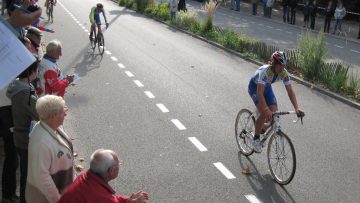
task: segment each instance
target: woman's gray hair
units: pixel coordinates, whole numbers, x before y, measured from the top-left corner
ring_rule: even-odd
[[[116,161],[114,159],[113,154],[115,154],[116,153],[111,150],[103,149],[98,149],[91,155],[90,160],[90,170],[95,173],[100,175],[104,175],[108,170],[110,168],[116,165]]]
[[[46,95],[44,96],[39,98],[36,103],[36,110],[41,120],[46,120],[51,117],[57,115],[57,114],[62,112],[62,111],[66,106],[65,107],[65,102],[63,98],[59,96],[51,95]]]
[[[51,40],[53,41],[50,41],[46,47],[46,52],[48,53],[52,51],[57,51],[61,49],[62,45],[60,41],[56,40]]]

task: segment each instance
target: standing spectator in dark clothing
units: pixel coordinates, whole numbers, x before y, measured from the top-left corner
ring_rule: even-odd
[[[295,24],[296,20],[296,9],[298,2],[297,4],[297,0],[290,0],[290,7],[291,15],[290,24]]]
[[[185,12],[187,12],[186,4],[185,0],[179,0],[178,7],[178,11],[182,11],[181,10]]]
[[[304,27],[308,28],[309,26],[310,10],[310,5],[309,0],[307,0],[305,3],[303,10],[304,19],[304,23],[303,27]]]
[[[236,11],[240,11],[240,0],[235,0],[235,5],[236,3],[235,9]]]
[[[288,22],[288,23],[290,22],[289,13],[289,0],[282,0],[283,12],[283,21],[284,23]]]
[[[316,1],[317,0],[314,0],[310,5],[310,27],[313,31],[315,27],[315,23],[316,15],[318,7]]]
[[[27,176],[28,164],[28,154],[29,134],[31,130],[31,120],[39,120],[38,114],[36,113],[35,106],[37,100],[37,96],[35,90],[31,84],[31,81],[37,77],[37,71],[39,63],[40,62],[36,61],[20,74],[18,78],[10,84],[7,90],[7,97],[11,99],[12,109],[12,114],[14,126],[14,142],[16,149],[17,153],[20,158],[20,203],[26,203],[25,198],[25,192]]]
[[[267,17],[267,8],[266,3],[267,5],[267,0],[262,0],[263,4],[263,17]]]
[[[252,14],[256,16],[257,14],[257,6],[258,0],[251,0],[252,6]]]
[[[4,158],[2,177],[2,202],[12,202],[19,198],[15,193],[16,191],[16,173],[18,166],[18,159],[14,143],[12,130],[10,130],[13,126],[11,101],[6,97],[6,88],[2,89],[4,90],[0,90],[0,134],[3,138],[4,144],[5,160]]]
[[[272,7],[274,3],[275,0],[267,0],[267,5],[266,3],[267,9],[267,17],[270,18],[271,18],[272,11]]]
[[[325,32],[329,33],[330,25],[333,14],[333,10],[332,1],[329,1],[328,4],[327,8],[325,10],[325,16],[324,31]]]

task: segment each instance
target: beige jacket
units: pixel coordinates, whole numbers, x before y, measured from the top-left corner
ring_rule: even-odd
[[[40,121],[35,126],[30,134],[30,139],[28,149],[28,172],[26,188],[26,199],[27,203],[57,203],[59,200],[61,195],[74,180],[73,160],[73,148],[70,139],[62,129],[63,128],[58,128],[56,132],[52,130],[49,126],[42,121]]]

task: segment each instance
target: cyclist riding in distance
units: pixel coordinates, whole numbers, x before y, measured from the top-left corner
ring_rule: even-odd
[[[273,83],[282,80],[284,84],[291,102],[297,114],[299,115],[303,114],[298,105],[295,93],[292,87],[289,73],[285,68],[288,61],[287,57],[284,52],[277,51],[272,54],[270,64],[261,66],[255,73],[250,80],[248,87],[249,94],[257,108],[260,114],[255,123],[255,132],[253,146],[255,152],[260,153],[262,149],[260,138],[260,134],[265,133],[266,128],[264,124],[272,120],[272,113],[278,111],[277,105],[277,101],[271,85]]]
[[[96,3],[98,4],[94,7],[93,6],[89,15],[91,25],[90,34],[90,40],[92,39],[93,33],[94,31],[96,34],[95,22],[97,27],[98,28],[98,32],[101,33],[101,28],[100,13],[102,13],[106,24],[106,27],[107,29],[109,24],[108,24],[105,13],[103,6],[104,5],[100,3]]]

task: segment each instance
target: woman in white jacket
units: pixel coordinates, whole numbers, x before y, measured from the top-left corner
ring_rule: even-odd
[[[57,203],[59,200],[61,195],[74,180],[73,159],[73,146],[71,140],[63,130],[61,126],[62,126],[66,112],[65,102],[61,97],[53,95],[45,95],[37,100],[36,107],[40,120],[34,127],[30,135],[30,139],[28,149],[28,155],[29,159],[28,164],[28,175],[25,195],[27,203]]]
[[[335,25],[333,34],[335,34],[337,30],[337,29],[341,32],[342,19],[345,17],[346,13],[346,11],[341,1],[339,1],[335,10],[334,16],[335,20]]]

